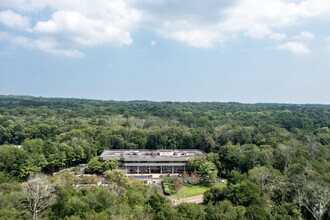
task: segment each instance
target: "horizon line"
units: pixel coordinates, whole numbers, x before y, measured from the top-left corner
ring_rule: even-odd
[[[191,101],[187,100],[183,101],[175,100],[160,100],[138,99],[125,99],[127,100],[112,99],[90,98],[73,97],[49,96],[43,96],[29,95],[23,94],[25,95],[18,94],[20,95],[10,94],[0,94],[0,98],[2,96],[6,96],[27,97],[35,98],[56,99],[76,99],[93,101],[114,102],[145,102],[160,103],[164,103],[168,102],[173,103],[219,103],[234,104],[255,105],[265,104],[272,105],[270,104],[283,105],[319,105],[330,106],[330,103],[304,103],[282,102],[253,102],[231,101]]]

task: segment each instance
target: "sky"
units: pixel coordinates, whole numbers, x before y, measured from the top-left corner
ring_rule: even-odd
[[[110,100],[195,101],[207,101],[255,103],[307,103],[330,104],[330,0],[0,0],[0,95],[27,95],[49,97],[68,97]]]

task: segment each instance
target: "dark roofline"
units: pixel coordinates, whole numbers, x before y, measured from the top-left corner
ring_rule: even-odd
[[[203,154],[207,154],[202,150],[198,149],[104,149],[102,153],[105,151],[162,151],[169,152],[174,151],[172,152],[177,151],[199,151],[203,153]]]
[[[203,157],[206,153],[203,151],[199,149],[107,149],[109,150],[104,150],[100,156],[101,161],[102,160],[107,160],[104,158],[111,158],[119,160],[127,161],[132,160],[136,160],[136,158],[134,157],[127,159],[127,157],[123,155],[122,154],[122,152],[128,152],[126,153],[135,152],[143,152],[141,151],[155,152],[159,153],[160,152],[182,152],[184,153],[186,151],[195,152],[195,155],[197,151],[203,155],[199,155],[199,157]],[[157,155],[157,158],[159,159],[153,158],[140,157],[142,156],[140,154],[139,160],[150,161],[156,160],[160,160],[161,156]],[[121,155],[106,155],[111,152],[116,152],[120,153]],[[182,161],[178,159],[180,158],[172,158],[172,160],[177,161]],[[172,157],[167,157],[168,159]]]

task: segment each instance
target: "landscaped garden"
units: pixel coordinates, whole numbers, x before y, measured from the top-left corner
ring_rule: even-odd
[[[174,194],[180,190],[182,186],[181,180],[176,176],[177,177],[164,177],[162,181],[163,186],[165,194],[170,195]]]
[[[163,185],[165,194],[169,195],[170,198],[179,199],[191,197],[204,194],[204,192],[205,192],[211,188],[214,184],[200,184],[182,183],[177,177],[175,178],[171,177],[173,178],[164,178],[163,181]],[[227,183],[227,180],[224,180],[224,183],[217,183],[215,184],[220,184],[220,187],[224,187]]]

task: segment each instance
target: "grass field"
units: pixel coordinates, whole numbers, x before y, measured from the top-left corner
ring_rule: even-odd
[[[170,198],[178,199],[182,198],[186,198],[194,196],[201,195],[206,191],[210,189],[213,186],[202,185],[184,184],[180,190],[175,194],[171,195]],[[225,183],[221,183],[221,186],[225,186],[227,182],[227,180],[225,180]]]

